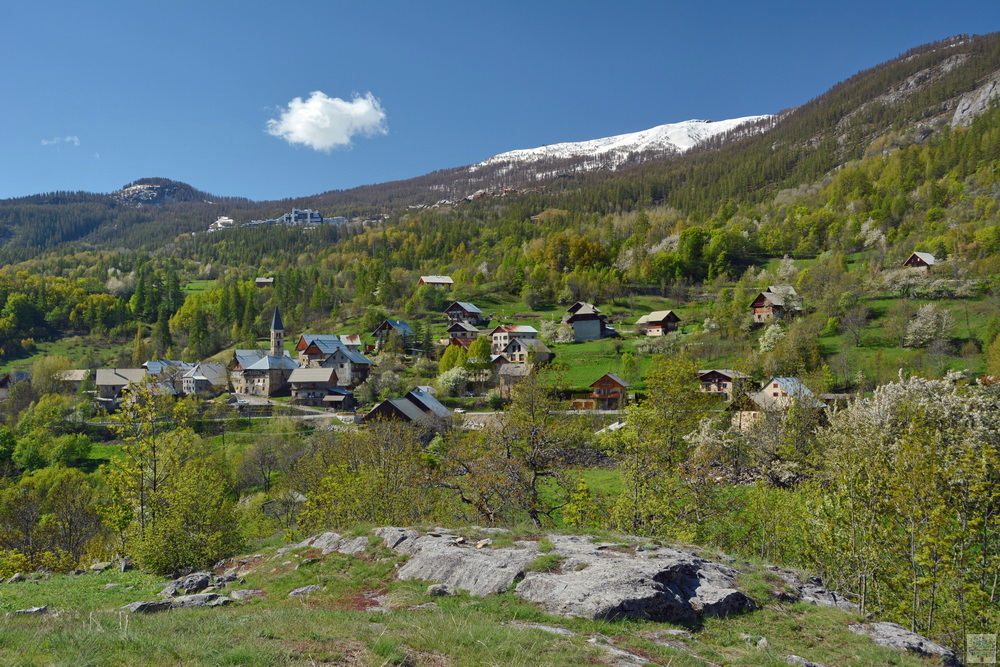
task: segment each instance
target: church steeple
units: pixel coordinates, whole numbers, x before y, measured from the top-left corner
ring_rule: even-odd
[[[279,308],[275,307],[271,324],[270,339],[270,354],[273,356],[284,356],[284,327],[280,315]]]

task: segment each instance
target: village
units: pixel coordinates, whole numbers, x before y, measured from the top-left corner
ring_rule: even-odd
[[[467,411],[460,407],[448,408],[437,396],[440,388],[431,383],[417,385],[397,396],[386,397],[372,405],[359,400],[354,391],[371,376],[379,360],[418,360],[421,356],[444,357],[449,348],[457,347],[470,370],[460,392],[469,397],[493,394],[501,398],[490,407],[501,407],[518,383],[544,369],[555,356],[534,325],[507,323],[490,326],[491,316],[471,302],[453,301],[440,313],[444,336],[433,342],[433,350],[422,349],[413,328],[404,320],[387,318],[366,334],[303,333],[288,339],[279,308],[272,311],[267,348],[235,349],[228,361],[150,360],[135,368],[104,368],[61,371],[58,379],[69,389],[88,392],[97,407],[112,414],[133,386],[145,383],[155,394],[215,400],[223,396],[229,404],[243,409],[270,404],[305,409],[309,415],[321,410],[348,424],[363,424],[378,420],[410,422],[452,418]],[[747,429],[768,413],[782,413],[795,403],[819,409],[834,405],[844,406],[852,395],[814,392],[798,377],[775,376],[757,384],[748,373],[732,368],[706,368],[697,372],[697,390],[719,398],[717,410],[729,412],[733,427]],[[637,318],[629,332],[619,332],[595,304],[579,301],[567,308],[556,328],[563,342],[582,343],[627,336],[660,338],[680,330],[683,320],[675,310],[656,310]],[[620,414],[630,402],[643,399],[615,369],[608,369],[585,388],[565,396],[568,410],[577,413]],[[756,295],[746,308],[753,324],[760,327],[801,315],[800,296],[792,285],[773,285]],[[936,264],[930,253],[914,252],[902,265],[910,270],[925,273]],[[416,287],[426,286],[447,293],[455,286],[451,276],[429,275],[419,277]],[[15,372],[0,376],[0,399],[4,399],[14,382],[30,381],[29,373]],[[489,351],[479,359],[467,359],[479,339]],[[258,277],[254,283],[261,289],[274,287],[274,277]]]

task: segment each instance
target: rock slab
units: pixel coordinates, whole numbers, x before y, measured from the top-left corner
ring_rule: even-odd
[[[912,652],[924,657],[935,657],[941,659],[941,664],[950,667],[958,667],[962,664],[953,650],[936,643],[925,637],[894,623],[886,622],[863,623],[849,624],[848,629],[856,634],[868,636],[877,644],[902,652]]]

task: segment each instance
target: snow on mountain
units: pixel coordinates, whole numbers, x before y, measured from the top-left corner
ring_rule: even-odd
[[[625,161],[630,154],[644,152],[681,153],[714,136],[731,130],[741,125],[770,117],[763,115],[716,121],[692,120],[659,126],[643,131],[587,141],[552,144],[536,148],[515,150],[499,154],[471,167],[473,171],[481,168],[564,159],[584,159],[597,160],[593,167],[613,167]]]

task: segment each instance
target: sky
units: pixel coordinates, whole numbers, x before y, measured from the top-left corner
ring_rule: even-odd
[[[1000,30],[1000,0],[881,0],[680,0],[599,2],[584,0],[434,1],[224,1],[8,0],[0,10],[0,199],[61,190],[110,193],[141,177],[169,177],[215,195],[265,200],[282,199],[419,176],[432,171],[475,163],[504,151],[617,135],[690,119],[718,120],[773,112],[807,102],[843,79],[919,45],[961,33],[982,34]]]

